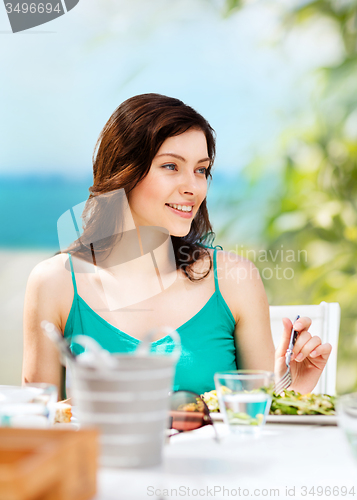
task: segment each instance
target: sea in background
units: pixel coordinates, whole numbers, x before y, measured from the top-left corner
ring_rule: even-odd
[[[91,177],[73,180],[58,175],[42,176],[20,176],[0,176],[0,209],[3,216],[1,224],[0,241],[0,248],[25,249],[58,249],[57,224],[58,218],[70,208],[87,199],[89,194],[88,189],[91,184]]]

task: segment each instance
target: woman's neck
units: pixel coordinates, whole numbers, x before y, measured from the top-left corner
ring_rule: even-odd
[[[97,259],[97,266],[96,271],[99,275],[107,301],[109,310],[113,310],[131,305],[156,295],[172,285],[177,279],[176,261],[170,235],[161,228],[145,226],[141,226],[136,230],[128,231],[120,235],[107,256],[99,261]],[[123,289],[125,283],[125,294]]]
[[[100,244],[93,243],[93,252],[98,269],[103,269],[115,275],[119,265],[123,266],[135,260],[135,264],[134,268],[139,273],[145,275],[152,274],[152,265],[156,268],[161,275],[172,275],[176,270],[176,262],[171,238],[167,230],[161,227],[147,226],[140,226],[133,230],[126,231],[117,235],[116,240],[109,250],[105,252],[99,252]],[[145,256],[149,257],[151,253],[151,259],[141,258]]]

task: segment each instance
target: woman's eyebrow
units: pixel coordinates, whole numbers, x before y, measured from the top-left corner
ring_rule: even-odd
[[[181,156],[177,154],[173,153],[163,153],[159,155],[156,155],[156,157],[167,156],[171,156],[176,158],[182,161],[186,162],[187,160]],[[204,158],[198,161],[197,163],[201,163],[203,162],[210,161],[210,158],[208,157],[206,158]]]

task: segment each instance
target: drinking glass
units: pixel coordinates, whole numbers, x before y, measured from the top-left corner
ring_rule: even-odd
[[[224,420],[231,433],[254,435],[258,435],[265,423],[271,404],[274,385],[274,373],[260,370],[238,370],[228,372],[216,373],[214,377],[220,409]]]
[[[40,428],[49,427],[54,424],[55,414],[56,410],[55,405],[57,401],[58,391],[55,385],[44,383],[27,383],[22,386],[0,386],[0,426],[13,427],[17,427]]]
[[[357,459],[357,392],[339,397],[337,401],[338,425],[343,429],[350,445],[355,458]]]

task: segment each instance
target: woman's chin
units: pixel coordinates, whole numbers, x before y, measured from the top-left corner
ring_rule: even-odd
[[[181,237],[187,236],[187,235],[190,231],[190,226],[187,230],[187,227],[186,229],[180,228],[182,229],[176,228],[172,228],[169,230],[170,236]]]

